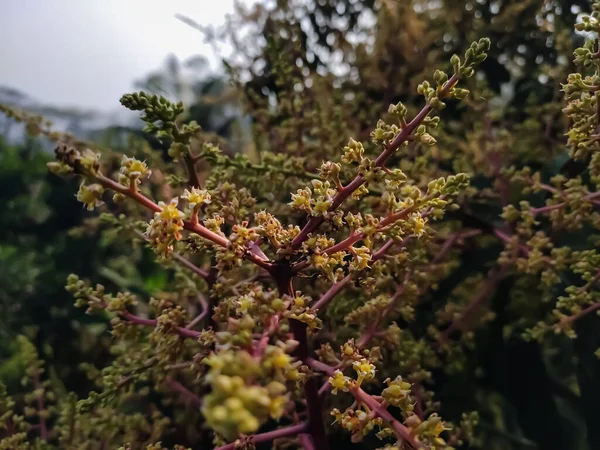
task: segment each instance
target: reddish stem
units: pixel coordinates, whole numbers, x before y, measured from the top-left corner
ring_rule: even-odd
[[[600,303],[595,303],[582,310],[578,313],[561,320],[561,321],[554,325],[553,328],[560,328],[569,325],[590,313],[600,309]]]
[[[387,145],[375,161],[376,167],[383,167],[387,161],[396,151],[402,145],[408,140],[410,136],[428,115],[433,108],[427,103],[411,122],[405,125],[389,145]],[[360,175],[357,175],[349,184],[339,190],[332,200],[329,211],[333,211],[337,209],[341,203],[354,193],[366,180]],[[324,220],[322,216],[312,216],[292,242],[292,247],[296,249],[305,241],[309,234],[315,231],[321,224]],[[444,98],[450,90],[455,86],[459,79],[458,74],[454,74],[444,85],[439,94],[439,98]]]
[[[352,279],[351,275],[348,275],[341,280],[333,284],[327,292],[314,304],[312,308],[317,311],[322,310]],[[372,254],[371,261],[376,261],[382,258],[387,251],[392,247],[395,241],[393,239],[389,239],[379,250]]]
[[[308,413],[307,431],[310,433],[314,444],[319,450],[329,450],[329,443],[322,416],[322,404],[317,384],[314,377],[309,376],[304,384],[304,392]],[[296,353],[297,357],[305,363],[308,359],[308,347],[306,331],[307,327],[304,323],[292,319],[290,322],[290,328],[295,338],[299,343]]]
[[[600,280],[600,270],[598,270],[595,276],[587,283],[581,289],[582,291],[586,291],[590,289],[594,284]]]
[[[348,390],[355,397],[357,401],[364,403],[372,411],[387,422],[392,427],[399,437],[406,441],[415,449],[419,449],[421,448],[408,428],[396,419],[378,401],[359,387]],[[330,376],[334,375],[335,370],[334,368],[326,364],[309,357],[309,359],[305,362],[311,367],[325,373]]]
[[[321,450],[329,450],[329,444],[327,435],[322,416],[322,403],[318,391],[318,387],[315,378],[309,376],[306,380],[303,388],[308,412],[307,431],[311,436],[315,447]],[[294,354],[300,361],[305,362],[309,357],[309,348],[307,336],[307,324],[290,318],[289,322],[290,330],[298,344]],[[294,295],[291,276],[291,268],[288,266],[283,266],[279,268],[280,272],[272,272],[277,283],[280,296],[286,295],[292,299]]]
[[[258,444],[258,443],[271,441],[280,438],[295,435],[303,432],[307,430],[307,423],[302,422],[298,424],[283,428],[268,432],[256,434],[249,438],[252,443]],[[236,447],[236,442],[228,444],[214,449],[215,450],[234,450]]]
[[[208,302],[203,294],[198,293],[198,298],[201,305],[202,309],[201,313],[197,315],[194,319],[187,324],[185,328],[188,329],[192,329],[206,317],[207,317],[211,309]]]
[[[562,202],[560,203],[537,208],[532,208],[531,210],[534,215],[547,212],[558,209],[568,206],[568,202]],[[594,200],[600,196],[600,192],[595,192],[586,195],[582,198],[584,201],[588,201],[593,204],[598,204]]]
[[[493,233],[502,240],[507,243],[511,241],[512,236],[506,233],[498,228],[493,228]],[[529,256],[531,250],[526,244],[518,243],[518,249],[525,257]],[[542,256],[540,259],[549,265],[553,265],[553,261],[547,256]]]
[[[326,254],[331,255],[337,252],[342,251],[347,249],[357,242],[364,238],[367,235],[363,232],[358,233],[353,233],[345,239],[337,244],[324,250]],[[381,220],[378,225],[378,231],[380,231],[387,226],[407,216],[416,208],[412,206],[390,215]]]
[[[40,431],[40,437],[43,441],[47,441],[48,437],[48,430],[46,420],[44,416],[45,412],[45,404],[44,399],[45,391],[42,386],[40,380],[39,371],[38,373],[37,369],[33,376],[33,382],[35,389],[41,391],[37,398],[37,407],[40,421],[39,425]]]
[[[539,187],[544,190],[548,191],[554,194],[560,195],[562,198],[566,197],[566,194],[562,191],[549,185],[545,184],[541,183],[543,184],[539,184]],[[597,193],[591,193],[586,195],[591,202],[595,205],[600,205],[600,201],[596,200],[595,201],[596,195]]]
[[[323,309],[351,280],[351,275],[348,275],[341,280],[333,284],[330,288],[312,307],[314,310],[319,311]]]
[[[325,373],[331,377],[334,373],[336,369],[333,367],[314,358],[310,357],[305,361],[308,366],[314,369]]]
[[[139,192],[135,192],[109,178],[99,174],[95,178],[105,187],[111,189],[133,199],[150,210],[156,212],[161,212],[162,210],[157,204]],[[184,221],[184,229],[195,233],[221,247],[227,248],[230,242],[226,237],[220,235],[197,223],[190,221]],[[271,269],[271,264],[266,260],[263,259],[254,252],[249,251],[244,256],[249,260],[261,267],[267,270]]]
[[[403,291],[402,286],[398,286],[397,290],[393,296],[389,305],[380,313],[372,324],[359,339],[357,344],[359,347],[363,347],[367,345],[373,337],[377,336],[378,329],[382,318],[388,316],[395,303],[399,298]],[[441,248],[431,262],[433,264],[440,262],[449,252],[457,241],[462,237],[466,237],[479,234],[480,233],[466,232],[464,233],[458,232],[453,234],[447,239],[445,241]],[[378,255],[379,259],[382,255]]]
[[[326,249],[325,252],[326,254],[331,255],[337,252],[342,251],[347,249],[360,240],[364,237],[364,233],[353,233],[342,241],[335,245]]]
[[[311,438],[310,434],[302,433],[303,434],[299,434],[298,439],[304,450],[316,450],[316,448]]]
[[[167,377],[165,381],[166,384],[169,389],[180,394],[186,404],[194,406],[198,408],[201,406],[202,402],[201,398],[194,393],[188,389],[182,384],[176,380],[171,377]]]
[[[211,273],[208,271],[198,267],[177,253],[173,253],[173,258],[175,259],[184,266],[190,270],[204,279],[207,283],[212,284],[213,277]]]
[[[401,219],[405,218],[415,210],[416,206],[413,205],[395,213],[388,216],[381,220],[378,225],[378,229],[380,230],[387,226]]]
[[[382,258],[385,253],[393,246],[395,242],[394,239],[388,239],[379,250],[376,251],[372,256],[372,261],[376,261]]]
[[[422,447],[411,433],[410,429],[396,419],[375,399],[360,388],[358,388],[350,391],[358,401],[362,402],[370,409],[389,424],[399,437],[408,443],[415,449],[421,449]]]
[[[369,326],[362,335],[357,342],[357,347],[362,348],[366,346],[369,341],[373,338],[378,330],[382,318],[386,317],[394,306],[396,302],[400,297],[404,290],[402,285],[399,285],[396,290],[392,297],[388,306],[379,314],[370,327]]]
[[[142,318],[126,311],[118,313],[124,319],[131,323],[139,325],[152,327],[156,327],[158,321],[155,319],[148,319]],[[198,339],[201,333],[199,332],[184,328],[176,327],[175,329],[178,334],[183,337],[187,338]]]
[[[577,320],[594,311],[600,308],[600,303],[595,303],[582,310],[578,313],[563,319],[551,328],[559,328],[571,324]],[[600,280],[600,270],[598,270],[595,276],[587,284],[578,289],[580,292],[584,292],[590,289],[596,283]]]
[[[475,298],[474,297],[462,312],[459,317],[452,322],[449,327],[438,336],[438,342],[443,343],[447,342],[451,334],[472,314],[487,300],[489,299],[498,283],[504,278],[506,270],[505,268],[498,269],[497,268],[492,270],[480,291]]]
[[[211,286],[214,284],[215,279],[215,275],[206,270],[198,267],[179,254],[174,252],[173,251],[172,257],[184,266],[189,269],[193,272],[201,277]],[[146,240],[146,238],[144,234],[137,230],[135,230],[136,235],[141,239]]]

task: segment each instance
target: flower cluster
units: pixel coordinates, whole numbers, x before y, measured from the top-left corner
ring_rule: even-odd
[[[178,204],[178,199],[173,199],[168,205],[161,201],[158,206],[162,209],[154,214],[154,219],[150,221],[146,230],[145,236],[148,240],[157,254],[164,255],[168,255],[173,249],[173,242],[183,239],[181,233],[183,226],[183,221],[184,213],[177,208]]]
[[[74,277],[67,287],[89,311],[104,310],[118,313],[113,321],[115,335],[130,340],[141,325],[154,328],[146,337],[156,354],[143,356],[159,364],[175,364],[196,347],[189,368],[202,374],[209,391],[202,400],[201,412],[218,439],[230,440],[255,432],[270,419],[278,420],[289,413],[301,387],[310,411],[317,400],[313,376],[320,370],[330,374],[329,383],[334,392],[347,392],[357,397],[359,407],[332,414],[358,440],[376,427],[381,440],[395,436],[412,444],[422,442],[435,448],[442,440],[438,435],[445,429],[434,413],[415,426],[411,386],[398,376],[382,390],[383,404],[363,391],[361,386],[377,382],[376,362],[382,357],[376,347],[369,347],[369,340],[385,338],[385,331],[377,335],[376,327],[385,316],[400,309],[408,320],[413,307],[396,305],[401,289],[392,297],[380,296],[346,315],[346,325],[360,324],[366,334],[355,343],[351,340],[341,347],[340,370],[311,358],[307,338],[320,332],[323,324],[319,314],[329,300],[326,294],[316,302],[302,292],[290,290],[295,276],[312,269],[337,284],[354,277],[367,285],[369,272],[385,274],[406,259],[399,255],[390,259],[389,267],[379,261],[383,252],[393,244],[427,237],[429,220],[440,220],[469,182],[465,174],[437,178],[423,189],[401,169],[385,167],[393,153],[413,142],[431,146],[437,142],[430,133],[437,128],[440,118],[427,115],[430,111],[443,109],[443,99],[465,97],[467,92],[456,87],[458,80],[470,77],[476,64],[482,61],[489,43],[484,39],[469,49],[463,62],[453,56],[454,74],[451,78],[439,71],[435,73],[437,90],[423,82],[417,90],[426,100],[423,112],[407,122],[408,109],[399,102],[388,110],[399,122],[392,125],[380,120],[371,135],[372,144],[380,148],[380,157],[369,158],[364,144],[351,138],[339,162],[325,161],[320,165],[318,177],[292,195],[291,207],[309,216],[305,226],[284,225],[278,218],[262,209],[254,213],[252,222],[243,219],[256,200],[228,181],[216,183],[209,179],[205,189],[199,187],[194,162],[204,159],[217,167],[255,168],[238,158],[231,161],[206,143],[198,155],[191,153],[190,139],[199,129],[176,123],[183,107],[144,93],[124,96],[121,102],[130,109],[142,111],[147,131],[171,143],[171,156],[184,158],[191,185],[168,203],[154,203],[139,191],[140,180],[151,175],[147,164],[135,158],[123,157],[118,183],[103,175],[98,164],[62,150],[60,161],[97,184],[99,193],[112,188],[120,197],[128,197],[153,210],[154,215],[143,236],[158,255],[176,255],[176,243],[188,239],[188,248],[198,252],[203,246],[195,244],[199,237],[215,248],[217,275],[195,269],[216,292],[224,293],[234,268],[245,272],[244,259],[254,262],[274,280],[278,291],[271,290],[256,281],[257,274],[229,288],[235,294],[222,299],[213,309],[213,319],[221,323],[216,330],[198,332],[191,329],[212,311],[206,309],[188,324],[185,309],[168,299],[152,299],[148,305],[157,312],[156,319],[147,319],[129,311],[137,303],[129,294],[107,295],[101,286],[93,289]],[[347,197],[355,201],[379,192],[380,201],[369,201],[370,211],[345,211],[339,207]],[[167,381],[153,366],[140,361],[141,373]],[[400,407],[404,414],[404,423],[398,422],[386,411],[388,406]],[[121,385],[105,373],[103,384],[118,393]],[[88,205],[98,201],[88,190],[79,197]],[[331,234],[316,232],[323,220],[332,230]],[[196,340],[196,346],[184,346],[185,338]],[[179,210],[179,199],[186,200],[186,209]],[[370,314],[379,317],[373,322],[364,319]],[[343,374],[351,366],[354,378]],[[269,242],[270,249],[260,249],[263,242]],[[193,233],[184,238],[184,228]],[[345,184],[348,175],[354,179]]]
[[[260,367],[252,356],[244,352],[224,353],[207,358],[206,363],[211,367],[206,380],[211,383],[212,393],[206,397],[202,409],[210,426],[230,441],[242,434],[255,433],[268,418],[279,419],[282,415],[288,401],[286,395],[286,386],[279,382],[273,381],[266,386],[255,385],[248,382],[252,377],[259,375]],[[285,361],[278,366],[284,367],[290,363]]]

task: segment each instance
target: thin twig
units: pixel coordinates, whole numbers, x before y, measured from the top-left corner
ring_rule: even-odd
[[[251,442],[257,444],[263,442],[268,442],[280,438],[295,435],[307,431],[307,422],[303,422],[298,424],[268,432],[256,434],[248,438]],[[237,443],[237,441],[232,443],[224,445],[214,449],[215,450],[235,450]]]
[[[35,389],[38,393],[37,398],[37,406],[39,418],[40,437],[43,441],[47,441],[48,437],[48,430],[45,415],[45,404],[44,400],[45,392],[40,381],[39,371],[36,370],[33,376],[33,382]]]
[[[398,285],[395,292],[392,296],[388,305],[377,317],[372,323],[365,331],[357,341],[357,347],[361,348],[365,347],[370,340],[374,337],[378,329],[382,319],[387,316],[404,291],[403,285]]]
[[[488,275],[488,277],[479,292],[469,303],[462,312],[459,317],[454,320],[438,337],[438,342],[442,344],[446,343],[453,332],[460,327],[462,323],[480,307],[485,301],[489,299],[497,285],[506,275],[506,268],[504,267],[492,269]]]
[[[187,324],[185,328],[190,329],[194,328],[197,324],[201,322],[210,312],[210,307],[208,301],[203,294],[198,292],[197,295],[200,305],[201,303],[202,311],[194,319]]]
[[[165,381],[166,386],[172,391],[181,394],[183,401],[187,404],[199,408],[202,404],[201,398],[187,388],[182,384],[173,378],[168,376]]]
[[[188,182],[191,186],[196,188],[200,188],[200,183],[198,175],[196,171],[195,164],[196,166],[196,160],[188,153],[182,157],[188,174]]]
[[[569,325],[590,313],[600,309],[600,303],[595,303],[582,310],[578,313],[567,317],[563,319],[551,328],[562,328]]]
[[[148,319],[142,318],[126,311],[119,312],[120,316],[127,321],[133,324],[151,327],[156,327],[159,322],[155,319]],[[182,337],[187,338],[198,339],[201,333],[199,332],[179,327],[175,327],[174,330]]]
[[[352,277],[351,275],[348,275],[341,280],[333,284],[330,288],[312,307],[314,310],[319,311],[323,310],[326,305],[351,281]],[[374,262],[382,258],[385,254],[393,245],[395,241],[393,239],[389,239],[379,250],[372,254],[371,261]]]
[[[314,377],[308,377],[305,382],[303,389],[307,407],[308,416],[307,427],[307,431],[311,436],[316,447],[320,450],[329,450],[329,444],[326,430],[323,422],[322,413],[322,403],[318,391],[318,387]],[[290,319],[289,323],[290,329],[295,339],[298,343],[294,356],[303,362],[309,358],[309,348],[307,336],[307,324],[294,319]],[[283,272],[277,280],[279,294],[283,296],[294,297],[291,275],[290,273]]]
[[[210,285],[214,283],[214,276],[208,271],[204,269],[198,267],[185,258],[179,254],[173,251],[172,257],[182,265],[201,277]],[[147,240],[144,234],[138,230],[134,230],[135,234],[141,239],[147,242]]]
[[[568,206],[568,202],[563,202],[555,204],[537,208],[532,208],[531,211],[534,215],[547,212],[554,210],[563,208]],[[600,192],[595,192],[586,195],[582,197],[582,200],[587,201],[595,205],[596,205],[595,199],[600,198]]]

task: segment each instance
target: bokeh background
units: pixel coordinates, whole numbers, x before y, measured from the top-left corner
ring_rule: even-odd
[[[229,93],[231,85],[221,60],[233,53],[230,43],[209,44],[203,33],[220,27],[235,10],[233,0],[0,0],[0,103],[45,116],[55,129],[118,151],[126,151],[146,140],[138,117],[118,105],[122,93],[144,90],[187,104],[190,119],[235,144],[229,147],[249,153],[249,119]],[[108,322],[75,309],[64,287],[67,275],[73,272],[117,290],[126,290],[147,297],[166,286],[168,276],[147,249],[122,249],[95,215],[84,210],[75,198],[75,184],[48,173],[46,163],[52,159],[52,142],[29,137],[24,126],[0,114],[0,381],[17,391],[22,367],[17,336],[23,333],[36,345],[54,377],[83,397],[90,391],[85,371],[78,369],[81,363],[93,363],[99,367],[110,360]],[[383,2],[401,14],[385,22],[389,28],[372,29],[376,43],[372,62],[354,61],[369,87],[359,90],[365,105],[377,112],[357,119],[356,128],[369,123],[393,101],[414,101],[416,84],[453,53],[461,53],[473,39],[488,35],[494,44],[482,69],[492,98],[490,103],[511,126],[526,125],[517,131],[526,132],[527,119],[560,116],[559,84],[572,68],[569,51],[583,40],[571,27],[582,12],[591,9],[590,0],[405,0],[306,0],[304,28],[311,30],[312,44],[325,50],[309,63],[337,74],[336,47],[344,41],[345,29],[363,18],[365,29],[377,22],[377,12]],[[599,415],[586,414],[587,432],[578,395],[560,381],[560,371],[547,375],[540,351],[520,346],[513,352],[503,347],[501,356],[492,349],[482,358],[492,369],[484,382],[492,394],[484,400],[498,410],[488,411],[481,422],[490,449],[501,450],[565,448],[563,442],[574,443],[570,448],[594,450],[586,441],[600,443],[600,428],[591,426]],[[247,89],[261,93],[277,90],[271,77],[256,75]],[[448,404],[462,407],[464,391],[445,392]],[[472,254],[469,270],[496,255]],[[591,396],[584,408],[597,414],[599,406]],[[563,137],[552,121],[548,135],[557,139]],[[529,101],[541,106],[532,114]],[[443,12],[427,15],[426,7]],[[542,146],[532,140],[531,150]],[[521,364],[527,364],[530,370],[520,371]],[[561,144],[551,140],[547,148]],[[545,384],[535,382],[543,375]],[[267,26],[259,31],[268,36]]]

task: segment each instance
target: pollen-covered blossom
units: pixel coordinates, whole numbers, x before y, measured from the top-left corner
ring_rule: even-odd
[[[389,378],[383,382],[389,386],[382,391],[382,396],[388,404],[399,407],[404,411],[413,411],[413,402],[410,397],[411,391],[411,384],[403,380],[401,376],[397,376],[393,381]]]
[[[90,185],[86,185],[84,181],[80,186],[79,190],[76,196],[78,201],[82,202],[86,208],[90,211],[94,209],[94,208],[103,204],[101,199],[104,189],[100,184],[95,183]]]
[[[411,219],[412,224],[413,228],[413,232],[417,237],[421,237],[425,232],[426,226],[426,222],[420,214],[415,214]]]
[[[123,155],[121,163],[120,173],[127,176],[127,177],[134,178],[150,177],[152,172],[144,161],[141,161],[133,157],[128,157],[125,155]]]
[[[374,378],[375,374],[375,366],[365,358],[361,358],[360,360],[354,362],[353,365],[354,370],[356,371],[359,377],[359,381],[364,380],[369,380]]]
[[[307,213],[310,213],[312,209],[311,206],[311,200],[312,192],[307,187],[303,189],[298,189],[296,193],[291,195],[292,200],[289,204],[292,208],[298,210],[303,211]]]
[[[96,173],[100,166],[100,160],[101,156],[100,153],[93,152],[92,150],[86,148],[81,154],[78,160],[80,166],[91,173]]]
[[[236,301],[236,312],[241,315],[246,313],[253,307],[256,302],[252,293],[251,293],[240,296]]]
[[[350,250],[354,257],[352,263],[352,268],[355,270],[363,270],[367,268],[371,258],[370,250],[366,246],[355,248],[357,247],[351,247]]]
[[[173,241],[182,239],[181,232],[183,228],[183,219],[184,215],[177,207],[178,203],[178,199],[174,198],[168,205],[163,202],[159,202],[160,212],[156,212],[153,220],[148,225],[146,232],[146,237],[150,242],[156,253],[165,255],[170,253],[173,248]]]
[[[349,377],[343,375],[343,374],[340,370],[336,370],[333,376],[329,378],[329,382],[333,388],[332,393],[336,395],[339,390],[344,392],[348,391],[348,387],[351,381]]]
[[[211,202],[211,195],[207,190],[203,189],[199,189],[193,186],[191,190],[186,189],[180,198],[187,200],[190,208],[196,208],[194,207],[212,203]]]

